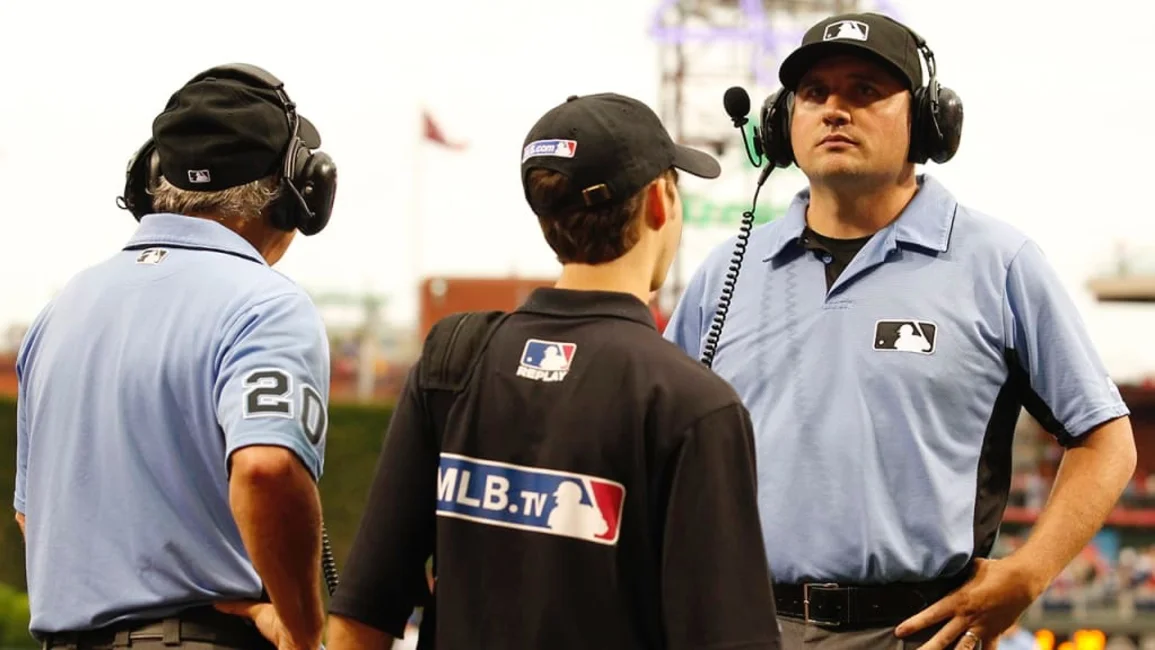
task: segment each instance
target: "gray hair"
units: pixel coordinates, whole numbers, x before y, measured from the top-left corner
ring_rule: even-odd
[[[163,176],[159,176],[158,181],[151,190],[154,211],[190,215],[209,215],[221,218],[234,218],[257,219],[280,193],[280,176],[268,177],[237,186],[217,191],[189,191],[178,188],[167,181]]]

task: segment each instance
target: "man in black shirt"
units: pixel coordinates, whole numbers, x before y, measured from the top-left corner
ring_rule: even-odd
[[[707,179],[721,171],[712,156],[674,144],[655,112],[639,102],[613,93],[570,98],[541,117],[526,137],[521,164],[525,195],[563,269],[556,287],[540,289],[496,324],[450,409],[421,388],[420,378],[442,366],[425,354],[412,371],[390,425],[365,514],[330,609],[329,650],[388,648],[414,609],[428,598],[425,565],[432,554],[436,578],[419,647],[548,649],[778,649],[780,638],[757,508],[751,421],[731,387],[660,336],[646,302],[663,282],[681,237],[682,209],[676,183],[678,169]]]

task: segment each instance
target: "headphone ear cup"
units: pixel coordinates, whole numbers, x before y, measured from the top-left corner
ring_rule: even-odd
[[[930,160],[940,164],[949,161],[957,152],[961,139],[963,120],[963,107],[960,97],[952,90],[933,83],[929,87],[917,89],[912,97],[912,108],[911,139],[909,161],[919,164],[923,164]],[[931,100],[937,96],[937,111]]]
[[[329,155],[320,151],[311,151],[298,141],[289,154],[289,178],[282,178],[280,195],[270,208],[270,222],[276,227],[284,231],[299,230],[303,235],[310,236],[319,233],[326,227],[330,219],[337,186],[337,172],[335,164]]]
[[[795,161],[790,136],[790,115],[792,111],[793,93],[782,89],[767,97],[763,104],[760,117],[762,146],[764,153],[771,164],[777,167],[787,167]]]
[[[932,117],[937,129],[932,124],[935,139],[933,148],[928,152],[929,158],[940,164],[949,161],[956,154],[960,144],[964,118],[962,99],[953,90],[944,87],[938,91],[937,111]]]
[[[303,235],[309,236],[319,233],[327,226],[331,216],[337,188],[337,167],[329,155],[320,151],[307,152],[300,175],[293,181],[300,190],[311,217],[302,211],[305,216],[297,226]]]
[[[150,138],[130,158],[126,168],[126,179],[123,194],[118,200],[118,206],[129,211],[138,222],[146,215],[153,211],[151,191],[160,176],[159,156],[156,151],[154,141]]]

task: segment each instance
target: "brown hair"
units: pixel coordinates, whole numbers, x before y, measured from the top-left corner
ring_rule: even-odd
[[[538,221],[547,242],[562,264],[574,263],[595,265],[612,261],[629,252],[640,238],[638,215],[644,200],[644,188],[625,200],[603,208],[554,208],[573,194],[568,178],[560,173],[544,169],[534,169],[528,173],[526,186],[529,203],[538,214]],[[671,167],[658,176],[674,183],[677,179],[677,171]]]

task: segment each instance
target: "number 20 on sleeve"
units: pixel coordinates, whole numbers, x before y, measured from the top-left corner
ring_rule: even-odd
[[[299,416],[301,425],[311,443],[316,444],[323,438],[327,425],[327,415],[324,402],[317,390],[307,384],[301,384],[299,389],[300,399],[299,408],[295,408],[293,381],[291,374],[276,368],[262,368],[250,372],[244,380],[243,415],[245,419],[264,417],[277,417],[291,419]]]

